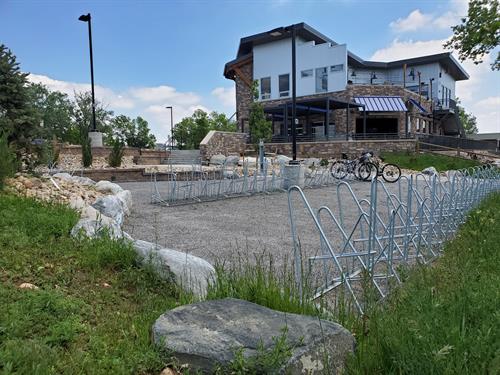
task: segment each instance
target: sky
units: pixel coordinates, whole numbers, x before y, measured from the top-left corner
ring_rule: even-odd
[[[164,106],[173,106],[174,123],[191,114],[195,109],[216,110],[231,116],[235,111],[234,82],[223,78],[224,64],[235,58],[240,38],[294,23],[305,22],[339,43],[346,43],[349,50],[366,60],[387,61],[443,52],[443,44],[451,35],[451,26],[459,23],[461,18],[467,14],[467,0],[337,0],[201,1],[56,1],[0,0],[0,41],[14,52],[23,71],[30,73],[29,80],[69,94],[90,89],[90,73],[87,25],[77,19],[82,14],[91,13],[96,91],[96,97],[115,113],[146,118],[158,141],[165,142],[170,131],[170,113]],[[472,78],[457,83],[457,95],[466,109],[477,117],[480,132],[500,132],[500,72],[491,72],[489,64],[494,59],[490,53],[483,64],[475,65],[467,61],[462,64]]]

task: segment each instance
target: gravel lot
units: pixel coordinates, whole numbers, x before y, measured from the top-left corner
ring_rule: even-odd
[[[162,246],[189,253],[206,259],[211,262],[222,261],[230,261],[240,254],[251,257],[260,256],[264,251],[273,254],[273,258],[279,262],[289,258],[293,255],[287,196],[286,192],[235,198],[211,202],[169,207],[158,206],[150,204],[151,186],[148,182],[120,183],[123,188],[132,191],[134,203],[133,212],[126,222],[124,229],[134,238],[158,243]],[[319,237],[311,219],[304,209],[297,213],[297,222],[302,251],[309,255],[317,253],[319,249]],[[336,186],[305,190],[305,195],[314,210],[323,205],[327,205],[337,212],[337,190]],[[344,207],[353,209],[344,209],[346,222],[358,220],[357,208],[352,204],[346,189],[340,194]],[[350,183],[358,199],[369,198],[370,183],[356,181]],[[386,185],[395,192],[397,184]],[[295,195],[294,203],[298,208],[300,202]],[[339,236],[333,232],[332,237]]]

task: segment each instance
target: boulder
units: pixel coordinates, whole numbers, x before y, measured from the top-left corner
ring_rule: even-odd
[[[130,215],[132,208],[132,196],[130,191],[128,190],[122,190],[116,194],[116,197],[122,202],[124,210],[125,215]]]
[[[277,155],[276,157],[276,161],[280,164],[287,164],[293,159],[285,155]]]
[[[77,184],[84,186],[92,186],[96,184],[93,180],[87,177],[76,176],[72,176],[71,181]]]
[[[221,300],[206,301],[178,307],[165,313],[157,319],[152,328],[152,336],[154,343],[175,357],[181,363],[188,363],[194,371],[200,370],[205,373],[211,373],[217,365],[226,366],[233,360],[238,349],[243,349],[243,356],[250,357],[258,355],[260,344],[266,350],[270,350],[274,347],[276,339],[285,335],[287,345],[292,349],[291,356],[277,373],[296,374],[312,374],[343,373],[346,356],[354,351],[355,340],[351,333],[338,324],[313,317],[280,312],[242,300],[229,298]]]
[[[123,190],[120,186],[116,184],[109,181],[100,181],[95,184],[95,189],[100,192],[107,193],[116,194]]]
[[[426,175],[432,176],[434,175],[438,175],[438,174],[437,170],[434,167],[430,166],[432,167],[428,167],[422,170],[422,173]]]
[[[201,298],[206,295],[209,282],[213,282],[215,278],[215,268],[209,263],[201,258],[182,252],[165,248],[160,248],[158,245],[144,241],[134,241],[133,246],[137,253],[139,258],[142,263],[151,265],[157,274],[161,277],[172,281],[185,290],[192,293],[196,297]]]
[[[113,221],[109,222],[105,222],[86,218],[81,218],[77,223],[71,230],[71,235],[77,238],[82,235],[91,238],[96,238],[101,237],[106,234],[111,238],[115,239],[119,239],[123,238],[123,233],[120,227],[117,223]]]
[[[109,217],[104,215],[94,208],[94,207],[90,206],[86,206],[82,209],[81,214],[81,218],[88,219],[101,222],[105,225],[110,225],[116,222],[111,218]]]
[[[227,179],[237,179],[241,177],[241,176],[237,170],[232,169],[228,169],[223,171],[223,177]]]
[[[224,155],[220,154],[215,154],[217,155],[213,155],[210,159],[210,165],[223,165],[226,159],[226,158]]]
[[[228,166],[234,166],[238,165],[239,161],[239,156],[231,155],[229,156],[227,156],[225,160],[225,164]]]
[[[62,180],[70,181],[72,180],[72,176],[68,173],[66,173],[60,172],[62,173],[57,173],[52,176],[53,177]]]
[[[123,223],[125,213],[125,209],[123,201],[119,197],[115,195],[109,195],[98,198],[92,206],[100,212],[100,213],[113,219],[120,227]]]
[[[73,196],[70,198],[69,205],[72,209],[79,211],[82,210],[85,206],[85,202],[82,198],[81,196]]]

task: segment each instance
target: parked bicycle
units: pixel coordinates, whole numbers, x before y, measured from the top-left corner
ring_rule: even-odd
[[[360,158],[352,160],[347,160],[346,155],[342,154],[344,160],[340,160],[333,163],[330,170],[332,175],[334,178],[343,179],[350,174],[354,175],[358,179],[365,181],[370,180],[374,177],[382,177],[386,182],[391,183],[397,182],[401,175],[401,170],[397,165],[389,163],[381,166],[379,162],[373,158],[373,152],[365,152]]]
[[[349,175],[352,175],[356,178],[362,180],[368,180],[372,172],[372,167],[369,163],[370,158],[374,155],[371,153],[365,153],[359,158],[351,160],[348,159],[346,154],[342,154],[342,159],[334,162],[330,168],[330,172],[332,176],[337,179],[343,179]]]

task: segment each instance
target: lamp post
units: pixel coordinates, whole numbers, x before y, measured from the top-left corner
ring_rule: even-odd
[[[77,20],[88,23],[89,44],[90,58],[91,82],[92,109],[92,132],[93,134],[89,134],[91,138],[92,146],[96,147],[97,146],[102,146],[102,134],[97,132],[96,124],[95,105],[95,94],[94,83],[93,60],[92,35],[91,32],[91,17],[90,13],[85,15],[81,15]]]
[[[170,146],[171,151],[173,148],[173,115],[173,107],[171,106],[167,106],[166,109],[170,109],[171,120],[170,125],[171,123],[171,129]]]

